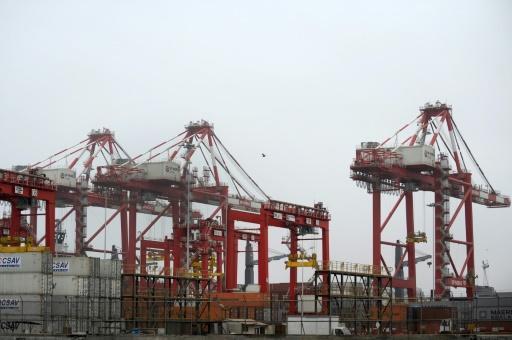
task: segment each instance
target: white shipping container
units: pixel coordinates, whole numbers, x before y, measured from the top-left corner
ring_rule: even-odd
[[[110,313],[112,320],[120,320],[121,318],[121,300],[119,299],[112,299],[110,302]]]
[[[287,335],[328,335],[333,334],[333,329],[339,326],[339,318],[336,316],[299,316],[288,316],[287,323]]]
[[[88,295],[91,297],[99,297],[100,295],[100,289],[101,287],[100,278],[95,277],[91,277],[90,276],[88,285],[89,283]]]
[[[0,273],[0,295],[7,295],[13,294],[18,295],[47,295],[52,293],[52,276],[48,274],[36,273]]]
[[[100,270],[99,277],[101,278],[105,278],[120,279],[121,275],[121,261],[117,260],[100,259]]]
[[[111,284],[112,286],[111,290],[112,298],[120,298],[121,296],[121,280],[120,278],[118,279],[111,280]]]
[[[38,295],[0,295],[0,319],[4,316],[8,315],[27,316],[43,316],[46,310],[50,310],[45,307],[51,302],[48,296]]]
[[[67,317],[54,317],[50,322],[49,328],[51,327],[52,334],[76,334],[74,335],[83,334],[87,334],[91,333],[91,322],[89,319],[85,319],[79,318],[79,319]]]
[[[65,317],[75,319],[87,319],[91,317],[89,312],[90,306],[90,302],[88,297],[67,296],[53,295],[51,303],[52,308],[51,311],[51,318],[54,319],[60,317]]]
[[[22,252],[20,253],[0,253],[0,275],[3,273],[51,273],[51,269],[52,257],[51,253],[43,252]]]
[[[20,318],[20,316],[7,315],[3,316],[0,322],[0,336],[5,336],[8,338],[10,337],[14,339],[13,335],[33,335],[47,333],[49,328],[49,323],[44,319],[40,316],[24,316]]]
[[[119,279],[101,278],[99,280],[99,297],[112,298],[119,298],[120,296],[120,284],[121,280]]]
[[[74,170],[65,168],[57,168],[55,169],[44,169],[39,172],[44,175],[49,179],[53,181],[56,185],[60,186],[71,187],[76,188],[76,173]]]
[[[110,316],[111,308],[110,299],[108,298],[100,298],[98,302],[99,306],[98,310],[98,314],[99,315],[95,316],[102,320],[110,320]]]
[[[142,163],[137,167],[142,170],[144,178],[150,180],[163,180],[180,181],[181,177],[180,165],[178,163],[171,161],[165,161],[161,162]]]
[[[401,146],[396,149],[396,152],[402,156],[402,164],[405,166],[420,166],[435,167],[435,150],[433,146],[427,145],[416,145],[414,146]]]
[[[106,278],[99,278],[99,283],[100,287],[99,294],[100,297],[110,297],[111,293],[111,290],[110,279]]]
[[[71,276],[68,275],[64,276],[53,276],[53,295],[79,296],[89,296],[90,284],[90,278],[86,277],[76,276]]]
[[[305,313],[315,313],[315,296],[313,295],[302,295],[302,300],[300,296],[298,296],[299,300],[298,302],[299,314],[302,310]],[[317,312],[318,312],[322,310],[321,299],[320,297],[319,299],[316,303],[317,307]]]
[[[99,319],[100,311],[100,298],[89,298],[89,313],[91,320],[97,320]]]
[[[111,320],[119,321],[121,317],[120,308],[121,303],[120,299],[103,298],[99,298],[97,302],[99,307],[96,310],[98,315],[93,315],[93,318],[98,318],[103,321]]]
[[[54,276],[95,276],[99,270],[98,258],[82,257],[53,257],[53,272]]]

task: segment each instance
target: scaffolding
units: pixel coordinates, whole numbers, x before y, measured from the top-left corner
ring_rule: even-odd
[[[315,313],[321,313],[339,317],[339,323],[345,325],[354,335],[377,334],[392,334],[392,296],[391,292],[392,282],[392,277],[387,270],[369,265],[363,265],[347,263],[330,263],[326,265],[322,265],[320,269],[315,271],[314,278]],[[317,309],[321,306],[322,310]]]
[[[212,321],[210,315],[210,301],[207,295],[210,287],[210,279],[203,278],[140,274],[122,274],[122,316],[126,325],[126,330],[135,333],[145,333],[158,332],[166,334],[207,334],[211,332]]]

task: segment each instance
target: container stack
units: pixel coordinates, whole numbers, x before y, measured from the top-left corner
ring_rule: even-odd
[[[43,250],[42,252],[22,252],[0,253],[0,332],[11,334],[40,334],[50,332],[51,302],[53,284],[52,279],[52,254]]]
[[[121,317],[121,261],[113,260],[99,260],[99,295],[97,299],[99,307],[98,312],[93,318],[93,328],[97,334],[118,334],[121,329],[121,325],[120,321]]]
[[[54,257],[48,252],[13,252],[11,253],[0,253],[0,334],[74,334],[118,334],[121,329],[121,261],[102,260],[98,258],[80,257]]]
[[[100,289],[99,284],[99,259],[86,257],[54,257],[53,262],[53,282],[54,284],[52,302],[52,332],[55,334],[84,334],[92,332],[92,320],[98,313],[99,306],[98,301],[99,293]]]

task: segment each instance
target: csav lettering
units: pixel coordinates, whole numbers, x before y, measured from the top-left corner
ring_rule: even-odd
[[[0,256],[0,268],[20,268],[22,263],[21,258],[20,256]]]
[[[69,272],[69,267],[70,269],[69,262],[70,261],[55,261],[53,264],[53,272]]]
[[[0,301],[0,309],[4,310],[7,309],[18,309],[19,307],[19,303],[20,303],[19,299],[9,298],[1,298]]]

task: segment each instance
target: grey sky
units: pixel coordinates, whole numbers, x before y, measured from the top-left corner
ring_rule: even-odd
[[[494,186],[506,193],[512,193],[510,177],[512,161],[509,133],[512,122],[512,2],[508,1],[195,1],[0,1],[0,104],[1,132],[0,167],[36,161],[83,138],[92,128],[109,127],[132,155],[180,132],[190,120],[206,119],[214,123],[218,135],[254,178],[273,198],[307,204],[323,200],[332,212],[331,258],[369,264],[371,257],[371,198],[349,180],[349,167],[359,141],[382,140],[416,115],[419,105],[439,99],[453,105],[456,122]],[[500,289],[512,289],[512,268],[509,264],[512,210],[475,207],[476,260],[479,272],[482,258],[490,259],[490,283]],[[430,289],[430,275],[425,264],[418,266],[420,286]],[[271,263],[271,281],[283,280],[283,263]],[[417,226],[423,225],[423,208],[418,205]],[[385,238],[392,241],[397,238],[391,229]],[[416,195],[416,202],[422,202],[422,193]],[[432,213],[426,209],[428,222]],[[272,248],[282,248],[277,241]],[[269,156],[262,160],[261,151]]]

